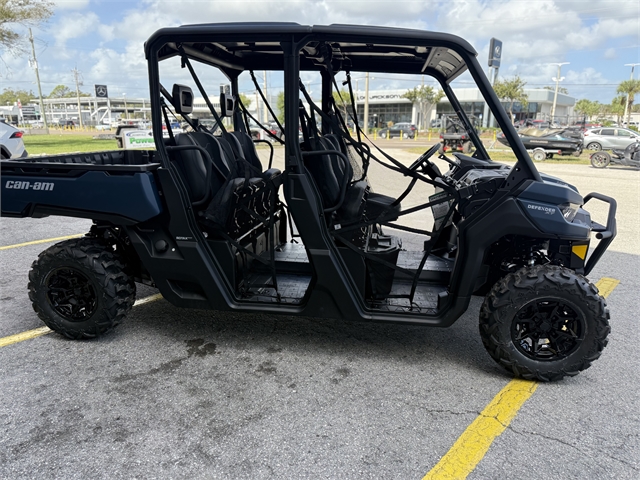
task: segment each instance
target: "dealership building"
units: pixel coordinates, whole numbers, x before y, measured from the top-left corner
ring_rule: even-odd
[[[129,98],[125,96],[107,98],[90,96],[92,97],[80,97],[80,110],[77,98],[66,98],[44,99],[44,107],[49,123],[54,124],[67,119],[79,124],[79,109],[83,125],[102,125],[126,119],[150,119],[150,100],[143,98]],[[408,90],[370,90],[368,95],[369,111],[369,124],[381,127],[390,123],[409,122],[415,124],[431,125],[432,121],[443,115],[454,113],[453,108],[445,96],[428,114],[425,122],[421,122],[419,108],[403,96]],[[553,103],[554,92],[546,89],[529,89],[524,91],[528,97],[528,104],[524,110],[518,101],[513,105],[514,121],[527,118],[548,120],[550,116]],[[485,103],[477,89],[473,88],[459,88],[454,91],[466,113],[482,119]],[[40,109],[38,104],[23,105],[21,113],[17,105],[0,107],[0,116],[12,121],[40,120]],[[576,101],[572,96],[558,93],[555,119],[560,122],[569,122],[574,115],[573,111]],[[194,117],[207,118],[211,116],[207,106],[202,98],[194,98]],[[358,91],[355,96],[359,120],[363,120],[365,101],[364,92]],[[248,107],[257,118],[264,119],[263,105],[255,105],[259,99],[255,99]],[[219,108],[219,101],[216,95],[211,100],[215,108]],[[276,95],[272,95],[269,99],[275,108]],[[510,106],[503,102],[506,110]]]
[[[369,124],[381,127],[389,123],[409,122],[417,125],[421,123],[419,108],[409,100],[403,97],[407,90],[375,90],[369,92]],[[515,102],[513,108],[514,120],[519,120],[527,118],[546,120],[550,119],[554,95],[554,91],[543,89],[527,89],[528,104],[524,110],[519,102]],[[479,91],[474,88],[459,88],[453,90],[464,111],[480,120],[483,115],[485,103]],[[565,94],[558,93],[556,104],[556,112],[555,117],[558,122],[567,123],[574,115],[575,98]],[[443,115],[454,114],[454,110],[447,98],[443,98],[431,111],[426,119],[425,125],[430,125],[432,121]],[[364,92],[357,92],[357,108],[359,120],[363,121],[365,98]],[[509,103],[503,102],[504,109],[509,111]]]

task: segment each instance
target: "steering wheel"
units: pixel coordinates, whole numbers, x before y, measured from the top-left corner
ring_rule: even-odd
[[[442,176],[442,175],[437,166],[432,162],[428,159],[433,156],[440,148],[440,144],[436,143],[409,166],[409,170],[413,171],[417,171],[422,166],[422,172],[426,173],[430,178],[434,179]]]

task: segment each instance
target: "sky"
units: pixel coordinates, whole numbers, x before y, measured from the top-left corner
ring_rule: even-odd
[[[192,0],[54,0],[54,15],[47,23],[33,30],[43,92],[45,96],[59,83],[75,89],[73,69],[81,71],[84,92],[92,92],[94,84],[108,84],[110,97],[148,98],[148,80],[142,44],[159,28],[186,24],[251,21],[291,21],[303,24],[360,24],[414,28],[456,34],[471,43],[477,51],[481,65],[486,67],[490,38],[495,37],[504,42],[500,78],[509,78],[518,75],[527,82],[527,88],[553,87],[557,69],[552,63],[570,62],[562,67],[563,86],[571,96],[610,103],[619,82],[630,78],[631,68],[624,64],[640,63],[640,0],[451,0],[421,1],[387,0],[347,1],[307,0],[252,1]],[[29,55],[15,56],[0,50],[0,88],[13,88],[37,91],[34,71],[29,65]],[[372,80],[370,89],[415,87],[415,80],[385,77]],[[269,74],[271,94],[282,86],[278,78],[272,78]],[[460,77],[458,87],[471,87],[470,78]],[[254,88],[246,82],[240,86],[247,94]],[[635,71],[635,78],[640,78],[640,65]]]

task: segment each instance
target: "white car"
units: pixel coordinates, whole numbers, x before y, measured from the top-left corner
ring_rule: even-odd
[[[22,131],[0,120],[0,159],[22,158],[27,156],[28,154],[25,149],[23,139],[22,140],[23,133]]]

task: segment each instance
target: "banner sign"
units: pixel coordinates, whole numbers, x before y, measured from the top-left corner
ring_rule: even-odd
[[[99,98],[108,98],[108,94],[107,85],[94,85],[95,89],[95,96]]]
[[[489,56],[488,63],[489,67],[499,68],[500,67],[502,51],[502,41],[495,38],[491,38],[489,50]]]
[[[126,129],[122,131],[123,147],[125,149],[155,149],[155,144],[153,135],[151,130]]]

